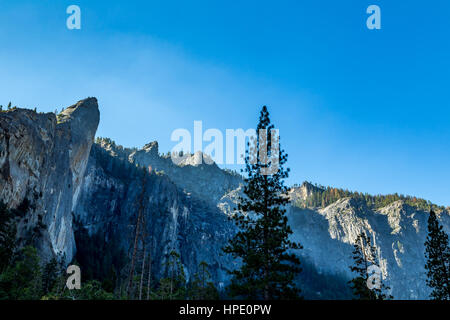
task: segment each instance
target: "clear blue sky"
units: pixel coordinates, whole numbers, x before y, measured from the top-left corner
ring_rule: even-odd
[[[423,197],[441,205],[450,205],[450,101],[450,1],[357,0],[327,1],[184,1],[0,0],[0,104],[14,103],[21,107],[36,107],[41,111],[52,111],[89,96],[96,96],[100,102],[101,120],[98,135],[110,137],[123,145],[140,147],[151,140],[159,140],[161,152],[169,151],[176,143],[170,141],[170,135],[175,128],[193,129],[193,120],[202,120],[205,128],[248,128],[255,127],[260,106],[267,104],[281,135],[283,147],[289,152],[290,184],[305,180],[374,194],[395,192]],[[369,31],[366,27],[366,8],[371,4],[380,5],[382,15],[382,30]],[[66,29],[66,7],[72,4],[80,5],[82,12],[82,30]]]

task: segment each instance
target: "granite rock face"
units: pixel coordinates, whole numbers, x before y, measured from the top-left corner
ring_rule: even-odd
[[[426,238],[428,213],[407,205],[402,199],[377,210],[373,210],[364,205],[361,201],[353,198],[343,198],[324,208],[301,208],[293,206],[289,207],[288,216],[294,233],[292,238],[304,246],[302,256],[315,266],[319,272],[344,275],[349,279],[353,277],[348,267],[353,263],[351,258],[354,242],[359,233],[364,233],[369,236],[376,249],[381,270],[383,274],[383,281],[390,286],[392,295],[397,299],[428,299],[430,291],[426,284],[424,245]],[[440,221],[448,235],[450,231],[450,214],[444,210],[439,216]],[[308,194],[305,183],[298,191],[300,196]]]
[[[158,152],[158,144],[156,141],[145,145],[143,149],[133,151],[129,156],[129,161],[146,167],[151,166],[155,170],[163,171],[177,185],[187,192],[206,202],[216,205],[222,196],[226,193],[237,188],[242,181],[241,176],[233,173],[222,170],[208,158],[204,159],[203,157],[208,157],[200,152],[184,156],[182,161],[173,161],[169,156],[161,157]]]
[[[28,239],[33,237],[32,233],[39,220],[46,226],[42,236],[35,245],[39,248],[43,256],[47,258],[57,255],[65,256],[68,261],[73,257],[75,250],[74,235],[72,225],[72,210],[84,177],[84,173],[96,130],[99,122],[99,112],[96,98],[90,98],[81,101],[65,110],[62,114],[57,116],[53,113],[40,114],[30,110],[16,109],[0,113],[0,199],[11,207],[18,207],[26,198],[31,204],[27,216],[19,222],[19,239]]]
[[[195,190],[190,189],[188,179],[192,173],[186,168],[185,185],[181,187],[172,181],[173,176],[166,175],[153,168],[164,168],[165,172],[176,172],[182,179],[181,168],[175,168],[169,159],[160,158],[157,153],[153,154],[144,148],[138,162],[134,162],[136,158],[136,151],[102,142],[93,146],[90,156],[83,185],[74,212],[76,217],[91,234],[99,233],[108,238],[120,234],[120,244],[127,252],[134,238],[136,221],[141,204],[145,224],[144,233],[148,249],[151,253],[154,273],[157,277],[162,275],[165,257],[172,249],[180,253],[187,279],[196,272],[200,261],[206,261],[210,267],[211,274],[219,287],[229,279],[226,270],[233,264],[230,258],[223,255],[222,248],[235,230],[234,226],[212,201],[206,201],[196,195]],[[217,166],[214,170],[221,171]],[[147,166],[152,166],[151,172]],[[214,175],[209,178],[214,181]]]

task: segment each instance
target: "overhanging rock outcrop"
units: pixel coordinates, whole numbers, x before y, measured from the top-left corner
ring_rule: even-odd
[[[30,110],[17,108],[0,113],[0,200],[6,203],[10,208],[16,208],[25,201],[30,203],[27,213],[20,221],[18,227],[18,236],[21,244],[31,244],[36,246],[43,257],[48,258],[56,255],[62,257],[67,261],[71,260],[75,252],[75,244],[72,223],[72,210],[77,200],[91,148],[98,125],[100,116],[96,97],[80,101],[57,115],[53,113],[40,113]]]

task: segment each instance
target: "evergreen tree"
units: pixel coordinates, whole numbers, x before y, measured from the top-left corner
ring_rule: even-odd
[[[244,196],[240,197],[238,205],[239,214],[234,215],[233,218],[239,230],[223,251],[243,260],[240,268],[229,272],[233,277],[229,288],[231,296],[238,296],[253,299],[291,299],[298,298],[299,290],[294,283],[295,275],[301,271],[299,258],[289,250],[301,249],[300,244],[291,242],[288,238],[292,231],[288,224],[284,206],[289,202],[287,188],[284,184],[284,179],[288,177],[289,169],[283,169],[287,159],[287,154],[280,148],[279,139],[270,120],[268,109],[264,106],[261,111],[255,139],[248,143],[245,159],[245,171],[248,175],[244,180]],[[275,171],[268,173],[269,169],[276,167]]]
[[[443,228],[438,221],[435,212],[431,210],[428,221],[428,235],[425,244],[425,255],[427,261],[425,267],[427,271],[427,285],[432,288],[431,298],[435,300],[450,300],[450,252],[448,236],[443,229]]]
[[[65,277],[61,277],[58,281],[61,282],[59,290],[55,290],[47,295],[42,297],[42,300],[114,300],[114,294],[103,289],[101,283],[96,280],[90,280],[83,284],[80,290],[72,289],[74,290],[69,290],[65,285]]]
[[[58,264],[56,258],[52,258],[45,266],[42,273],[42,286],[44,294],[45,294],[49,293],[55,284],[57,279],[59,275]]]
[[[10,264],[12,260],[16,245],[16,224],[14,220],[14,215],[12,211],[7,209],[7,206],[2,202],[0,202],[0,273],[4,272]]]
[[[377,257],[375,248],[371,243],[370,238],[364,233],[360,233],[357,238],[354,245],[353,256],[354,265],[350,266],[350,271],[357,273],[356,277],[349,281],[349,283],[355,298],[361,300],[381,300],[392,299],[393,297],[384,293],[390,289],[381,281],[379,287],[374,286],[371,290],[368,285],[369,275],[369,267],[372,265],[379,267],[379,263]]]
[[[26,246],[20,251],[14,265],[7,268],[5,272],[0,275],[0,297],[4,299],[19,300],[33,300],[40,299],[42,295],[42,277],[39,258],[36,249],[30,246]]]
[[[165,270],[165,277],[160,280],[160,284],[158,289],[157,294],[158,299],[165,300],[180,300],[185,299],[186,293],[186,280],[183,266],[180,259],[180,255],[176,251],[172,250],[166,257]]]
[[[54,300],[63,299],[66,290],[68,290],[67,285],[66,287],[67,277],[66,268],[64,267],[65,263],[64,264],[65,259],[59,263],[57,263],[56,268],[55,277],[53,280],[48,282],[52,282],[52,285],[47,292],[44,289],[44,296],[40,299],[45,300]],[[46,277],[45,273],[46,273],[45,269],[48,266],[46,265],[43,272],[43,288],[45,288]],[[52,262],[48,267],[48,269],[53,269]],[[75,261],[72,263],[77,265],[79,264]]]
[[[189,287],[188,294],[189,299],[196,300],[219,300],[219,294],[214,284],[211,280],[211,276],[208,270],[208,265],[205,261],[201,261],[199,265],[199,270],[193,277],[193,279]]]

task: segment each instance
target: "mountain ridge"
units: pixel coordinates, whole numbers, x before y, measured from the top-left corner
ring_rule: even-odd
[[[148,249],[152,255],[155,277],[162,276],[167,253],[174,249],[180,254],[188,279],[196,272],[201,261],[207,261],[214,282],[221,289],[229,282],[228,270],[239,264],[222,253],[223,247],[237,229],[227,216],[236,212],[236,204],[242,193],[242,176],[222,169],[215,164],[199,163],[202,154],[187,155],[184,162],[173,163],[169,155],[160,155],[157,142],[153,141],[140,148],[125,148],[106,138],[94,138],[100,117],[96,98],[89,98],[78,102],[58,115],[52,113],[40,114],[30,110],[18,109],[0,113],[0,198],[11,207],[17,207],[27,198],[31,203],[29,213],[19,222],[19,238],[26,238],[41,219],[45,227],[40,236],[35,237],[34,243],[45,259],[55,256],[71,261],[85,244],[79,234],[98,235],[105,243],[112,242],[125,252],[129,252],[136,218],[141,206],[144,214]],[[383,275],[396,299],[423,299],[428,297],[429,291],[425,284],[424,261],[427,209],[436,207],[424,200],[398,195],[374,196],[328,187],[315,186],[306,182],[290,189],[291,204],[286,210],[293,232],[292,238],[304,246],[300,253],[302,260],[319,274],[338,275],[345,280],[350,278],[351,251],[357,234],[363,232],[370,236],[375,244]],[[450,225],[449,211],[444,208],[439,213],[439,218],[448,234]],[[325,288],[319,289],[309,298],[324,298]]]

